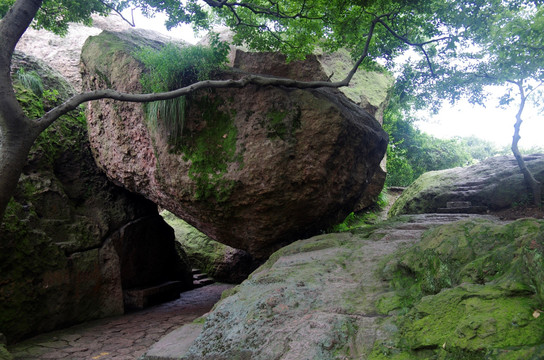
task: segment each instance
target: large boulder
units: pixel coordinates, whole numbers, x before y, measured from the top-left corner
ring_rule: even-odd
[[[190,360],[273,359],[482,359],[487,355],[493,359],[540,359],[544,353],[544,317],[541,313],[543,303],[544,245],[537,240],[544,236],[544,220],[525,219],[510,223],[501,223],[489,216],[470,214],[426,214],[400,217],[390,222],[339,234],[326,234],[293,243],[275,253],[242,284],[223,294],[223,298],[205,318],[198,335],[195,323],[176,331],[150,349],[145,359],[155,359],[159,350],[170,353],[170,358]],[[191,331],[192,344],[187,344],[187,330]]]
[[[200,91],[187,98],[183,139],[172,139],[161,126],[151,131],[145,123],[142,105],[104,100],[93,102],[87,110],[91,142],[98,165],[115,181],[130,190],[140,193],[188,222],[217,241],[249,252],[255,257],[264,257],[283,244],[314,234],[343,219],[355,206],[365,192],[385,153],[388,136],[375,119],[336,90],[303,90],[274,87],[248,86],[242,89],[221,89]],[[121,91],[141,92],[140,76],[144,68],[131,54],[136,42],[135,37],[104,32],[101,36],[89,38],[82,52],[82,66],[84,86],[88,90],[111,87]],[[240,76],[241,70],[216,75],[221,78]]]
[[[411,185],[406,189],[390,210],[390,215],[417,213],[431,213],[441,211],[455,211],[455,205],[452,209],[451,204],[460,204],[465,203],[468,210],[483,211],[496,211],[508,208],[529,201],[530,197],[522,175],[516,161],[513,156],[501,156],[487,159],[473,166],[428,172],[422,175]],[[540,154],[524,156],[527,167],[540,182],[544,182],[544,155]]]
[[[13,198],[10,202],[0,230],[0,329],[11,343],[23,337],[79,322],[124,313],[123,291],[130,288],[176,280],[183,282],[189,288],[192,284],[189,267],[183,265],[176,253],[174,232],[161,218],[154,203],[113,184],[96,166],[89,147],[84,115],[77,112],[58,120],[39,137],[31,152]],[[18,98],[29,114],[43,113],[42,100],[15,82]],[[38,66],[29,57],[14,63],[14,67],[29,66],[28,70]],[[49,73],[44,79],[46,88],[53,86],[47,79],[59,79],[50,69],[42,67],[39,72]]]

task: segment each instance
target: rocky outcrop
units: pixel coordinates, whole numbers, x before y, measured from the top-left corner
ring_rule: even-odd
[[[522,175],[516,161],[513,156],[502,156],[487,159],[476,165],[464,168],[457,168],[425,173],[406,189],[390,210],[391,215],[418,213],[429,213],[441,211],[455,211],[456,204],[463,204],[467,211],[495,211],[505,209],[529,200],[529,194]],[[524,156],[527,167],[540,182],[544,182],[544,155],[540,154]]]
[[[248,277],[251,272],[255,270],[258,265],[249,253],[242,250],[233,248],[215,241],[166,210],[160,213],[167,223],[174,229],[177,240],[187,255],[192,266],[200,270],[217,281],[228,283],[240,283]]]
[[[536,239],[543,237],[544,220],[522,220],[512,223],[502,223],[489,216],[462,214],[426,214],[400,217],[372,228],[360,229],[347,233],[322,235],[293,243],[275,253],[242,284],[223,294],[223,299],[205,319],[200,334],[196,336],[195,324],[191,324],[193,342],[190,346],[170,337],[168,344],[159,342],[154,348],[167,349],[171,357],[148,357],[143,359],[267,359],[406,359],[449,358],[476,359],[481,354],[516,354],[515,359],[524,358],[523,354],[535,354],[534,359],[542,355],[544,336],[544,318],[534,312],[543,305],[541,279],[544,269],[541,259],[544,249]],[[171,333],[185,334],[181,329]]]
[[[60,119],[41,135],[32,150],[13,199],[9,204],[0,232],[0,331],[12,342],[26,336],[83,321],[124,313],[123,291],[128,288],[172,280],[188,281],[190,286],[190,269],[185,269],[176,255],[173,230],[164,222],[158,213],[156,205],[142,197],[112,184],[96,166],[89,147],[83,113],[76,113]],[[18,97],[27,111],[33,114],[43,110],[40,100],[30,91],[15,83]],[[23,66],[33,62],[28,58],[14,66]],[[46,89],[52,84],[46,82]]]
[[[107,173],[110,178],[132,191],[138,192],[185,220],[214,239],[230,246],[246,250],[256,257],[265,257],[282,244],[306,237],[342,220],[353,209],[376,172],[385,152],[387,136],[373,117],[335,90],[304,90],[249,86],[242,89],[221,89],[193,94],[188,100],[183,138],[173,140],[161,127],[151,132],[145,124],[141,105],[104,100],[92,103],[88,111],[91,142],[97,162]],[[122,91],[141,91],[140,78],[141,66],[130,54],[130,43],[121,41],[115,34],[107,33],[89,39],[81,54],[85,89],[93,89],[111,86]],[[236,72],[222,75],[232,77]]]

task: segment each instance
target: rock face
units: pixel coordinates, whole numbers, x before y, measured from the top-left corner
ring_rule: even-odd
[[[128,288],[172,280],[188,281],[187,286],[191,286],[190,269],[185,269],[176,255],[173,230],[159,217],[156,205],[140,196],[112,184],[96,166],[89,147],[84,115],[76,114],[60,119],[41,135],[33,148],[13,199],[10,203],[0,231],[0,332],[5,334],[10,342],[26,336],[83,321],[123,313],[123,291]],[[31,92],[16,84],[18,97],[30,113],[41,111],[40,100]],[[33,62],[28,58],[14,66],[22,66]]]
[[[487,209],[494,211],[511,207],[516,203],[520,203],[529,199],[526,186],[521,173],[513,156],[503,156],[490,158],[476,165],[468,167],[429,172],[422,175],[404,191],[402,195],[391,208],[390,215],[417,213],[430,213],[449,208],[447,203],[458,203],[469,202],[471,207],[480,211]],[[544,154],[524,156],[525,163],[538,181],[544,182]]]
[[[187,255],[192,266],[200,270],[217,281],[229,283],[240,283],[248,277],[251,272],[255,270],[258,265],[249,253],[242,250],[233,248],[215,241],[171,213],[165,211],[160,213],[167,223],[175,230],[176,238]]]
[[[97,162],[107,173],[110,178],[132,191],[138,192],[172,212],[214,239],[230,246],[246,250],[256,257],[265,257],[281,245],[316,233],[333,223],[341,221],[355,207],[378,168],[386,148],[387,136],[373,117],[335,90],[301,90],[250,86],[243,89],[226,89],[198,92],[188,99],[184,132],[182,139],[173,139],[160,127],[150,132],[145,123],[141,104],[112,103],[109,99],[92,103],[87,110],[91,142]],[[121,41],[117,35],[105,33],[88,40],[82,54],[83,81],[85,89],[112,87],[122,91],[141,91],[140,79],[141,65],[131,57],[132,43]],[[221,75],[233,77],[233,72]]]
[[[223,299],[205,319],[201,332],[191,346],[180,345],[177,354],[174,348],[183,341],[169,338],[171,358],[198,360],[250,359],[255,360],[284,359],[477,359],[483,354],[505,355],[505,359],[538,358],[544,354],[544,317],[532,314],[542,306],[543,246],[538,240],[544,235],[544,221],[531,219],[507,224],[498,222],[491,216],[460,214],[426,214],[401,217],[373,228],[360,229],[347,233],[322,235],[290,244],[272,255],[269,260],[240,285],[223,295]]]

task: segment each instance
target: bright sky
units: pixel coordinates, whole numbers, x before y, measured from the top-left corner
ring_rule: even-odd
[[[498,146],[511,145],[517,108],[514,104],[508,109],[497,108],[498,103],[491,101],[486,108],[479,106],[473,106],[467,102],[462,101],[452,107],[446,104],[437,115],[432,116],[425,113],[418,114],[422,119],[415,124],[423,131],[437,137],[446,139],[456,136],[469,136],[473,135],[482,139],[494,142]],[[521,137],[519,144],[520,148],[528,148],[534,146],[544,147],[544,114],[538,112],[528,104],[525,109],[520,133]],[[168,32],[164,26],[165,16],[156,15],[154,19],[148,19],[135,10],[134,16],[137,27],[155,30],[175,38],[180,38],[190,43],[195,43],[203,36],[195,37],[191,27],[187,25],[175,28]],[[127,18],[130,12],[126,14]]]
[[[473,106],[466,101],[462,101],[454,106],[445,105],[437,115],[421,114],[422,120],[415,124],[423,131],[440,138],[450,138],[456,136],[469,136],[473,135],[479,138],[493,142],[499,146],[510,145],[512,141],[517,106],[513,104],[508,109],[502,109],[497,106],[497,102],[490,101],[487,107]],[[519,143],[520,148],[528,148],[534,146],[544,147],[544,114],[540,113],[529,104],[525,107],[522,117],[523,122],[520,129],[521,139]]]

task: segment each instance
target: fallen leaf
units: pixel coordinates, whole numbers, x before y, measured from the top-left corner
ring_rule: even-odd
[[[536,309],[533,313],[533,316],[535,319],[539,317],[542,311],[537,309],[537,311]]]

